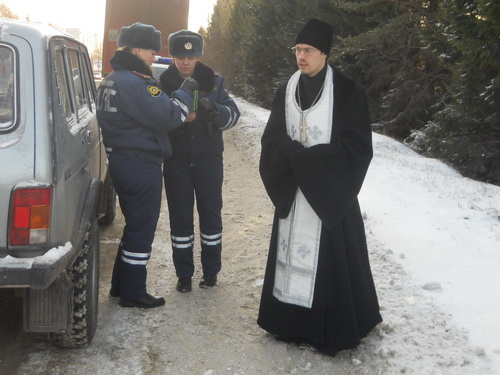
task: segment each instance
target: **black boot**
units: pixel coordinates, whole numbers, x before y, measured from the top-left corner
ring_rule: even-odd
[[[203,276],[199,284],[199,287],[202,288],[214,287],[216,285],[217,281],[217,274],[213,274],[215,275],[203,275]]]
[[[190,292],[192,289],[192,281],[190,277],[188,278],[179,278],[178,281],[176,288],[177,290],[178,291],[182,293]]]
[[[152,308],[164,305],[165,301],[163,297],[156,297],[147,293],[143,296],[135,299],[128,299],[120,298],[120,303],[119,301],[120,306],[125,307],[133,307],[148,308]]]
[[[114,285],[112,285],[110,289],[109,293],[111,297],[119,297],[120,295],[119,287]]]

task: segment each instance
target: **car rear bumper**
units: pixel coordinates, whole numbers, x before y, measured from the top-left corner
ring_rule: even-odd
[[[67,267],[74,254],[72,243],[68,242],[64,245],[50,250],[42,256],[30,258],[17,258],[10,256],[0,259],[0,288],[21,288],[46,289]]]

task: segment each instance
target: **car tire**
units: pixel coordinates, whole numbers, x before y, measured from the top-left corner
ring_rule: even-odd
[[[52,342],[61,347],[74,348],[89,344],[93,338],[97,327],[98,311],[99,279],[99,237],[98,232],[97,219],[93,219],[89,224],[89,228],[83,242],[81,251],[68,274],[74,285],[74,297],[73,326],[71,332],[57,333],[52,333],[49,335]]]
[[[100,208],[98,223],[102,225],[107,225],[111,224],[114,220],[116,215],[116,193],[109,174],[104,183]]]

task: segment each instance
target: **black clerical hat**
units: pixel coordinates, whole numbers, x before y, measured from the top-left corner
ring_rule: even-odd
[[[295,44],[307,44],[312,46],[318,49],[327,55],[329,55],[332,43],[333,32],[333,28],[328,24],[322,21],[313,18],[308,21],[299,32],[295,40]]]

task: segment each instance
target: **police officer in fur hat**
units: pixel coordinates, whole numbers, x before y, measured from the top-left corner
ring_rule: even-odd
[[[184,125],[170,132],[173,153],[171,158],[164,162],[164,178],[169,211],[173,259],[178,279],[176,289],[182,293],[192,291],[192,278],[194,271],[193,250],[195,234],[193,219],[194,202],[196,196],[196,205],[199,217],[199,233],[201,244],[201,263],[203,275],[198,285],[202,288],[214,287],[217,282],[217,275],[221,268],[222,234],[222,221],[223,143],[222,132],[231,128],[237,123],[240,113],[235,103],[225,90],[222,77],[200,61],[203,51],[203,38],[200,34],[186,30],[181,30],[170,35],[168,39],[169,54],[173,57],[174,63],[160,75],[161,88],[168,94],[175,92],[187,77],[193,77],[199,84],[199,102],[198,109],[190,114]]]
[[[154,26],[138,23],[122,28],[118,40],[119,48],[110,60],[113,71],[102,82],[98,90],[97,105],[97,116],[108,155],[110,172],[119,200],[126,224],[122,236],[114,266],[110,294],[114,297],[120,297],[120,305],[124,307],[138,307],[149,308],[164,305],[165,299],[148,294],[146,287],[146,266],[151,256],[152,245],[159,215],[162,190],[162,162],[173,153],[167,132],[183,124],[194,107],[194,92],[199,85],[193,79],[183,80],[176,90],[166,94],[160,89],[157,81],[152,78],[151,65],[156,59],[154,54],[161,49],[161,33]]]

